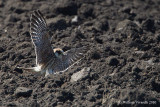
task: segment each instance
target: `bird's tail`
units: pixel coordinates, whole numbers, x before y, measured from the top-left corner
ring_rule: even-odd
[[[35,71],[34,67],[29,68],[21,67],[16,67],[19,69],[25,70],[26,71],[30,71],[28,72],[32,71]]]

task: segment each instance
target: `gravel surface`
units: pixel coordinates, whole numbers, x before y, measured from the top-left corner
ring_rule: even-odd
[[[0,3],[0,106],[17,107],[49,107],[53,106],[62,107],[108,107],[106,106],[115,107],[131,106],[136,107],[149,106],[154,107],[160,105],[160,4],[159,0],[1,0]],[[76,47],[87,46],[89,50],[84,59],[64,73],[49,76],[45,78],[40,74],[20,70],[15,67],[19,66],[28,67],[35,66],[35,57],[34,46],[31,41],[29,30],[30,14],[38,8],[46,18],[49,27],[53,36],[52,43],[54,47],[59,47],[66,51]]]

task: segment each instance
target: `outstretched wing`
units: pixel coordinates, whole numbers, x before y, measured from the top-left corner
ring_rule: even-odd
[[[30,21],[31,19],[30,28],[30,32],[32,41],[35,47],[36,57],[36,64],[38,64],[42,65],[47,63],[47,61],[48,63],[50,59],[54,57],[54,55],[50,41],[49,31],[48,33],[48,31],[46,22],[42,14],[39,10],[35,11],[34,11],[32,15],[31,13],[31,17]]]
[[[85,54],[88,50],[87,47],[80,47],[82,48],[78,48],[72,49],[64,53],[64,55],[62,55],[62,57],[58,59],[57,63],[53,70],[53,73],[60,72],[64,72],[65,71],[79,61],[83,58]]]

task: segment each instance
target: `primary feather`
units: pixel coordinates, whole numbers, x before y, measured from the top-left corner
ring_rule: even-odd
[[[32,41],[35,46],[36,60],[36,64],[39,65],[43,65],[47,63],[51,58],[55,57],[54,53],[52,49],[52,45],[51,47],[49,32],[47,30],[47,25],[45,20],[40,11],[38,10],[39,11],[34,11],[34,12],[31,16],[30,31]]]

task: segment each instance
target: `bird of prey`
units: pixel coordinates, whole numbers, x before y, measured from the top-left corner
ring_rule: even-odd
[[[59,48],[54,48],[53,50],[51,43],[50,39],[51,39],[48,29],[46,21],[43,16],[41,12],[38,9],[31,14],[30,23],[30,32],[31,38],[35,48],[36,60],[36,67],[28,68],[22,68],[25,70],[40,72],[46,76],[51,74],[55,74],[60,72],[64,72],[65,71],[83,58],[85,53],[87,52],[87,48],[88,47],[84,46],[80,48],[75,48],[68,50],[70,51],[63,52],[63,50]]]

